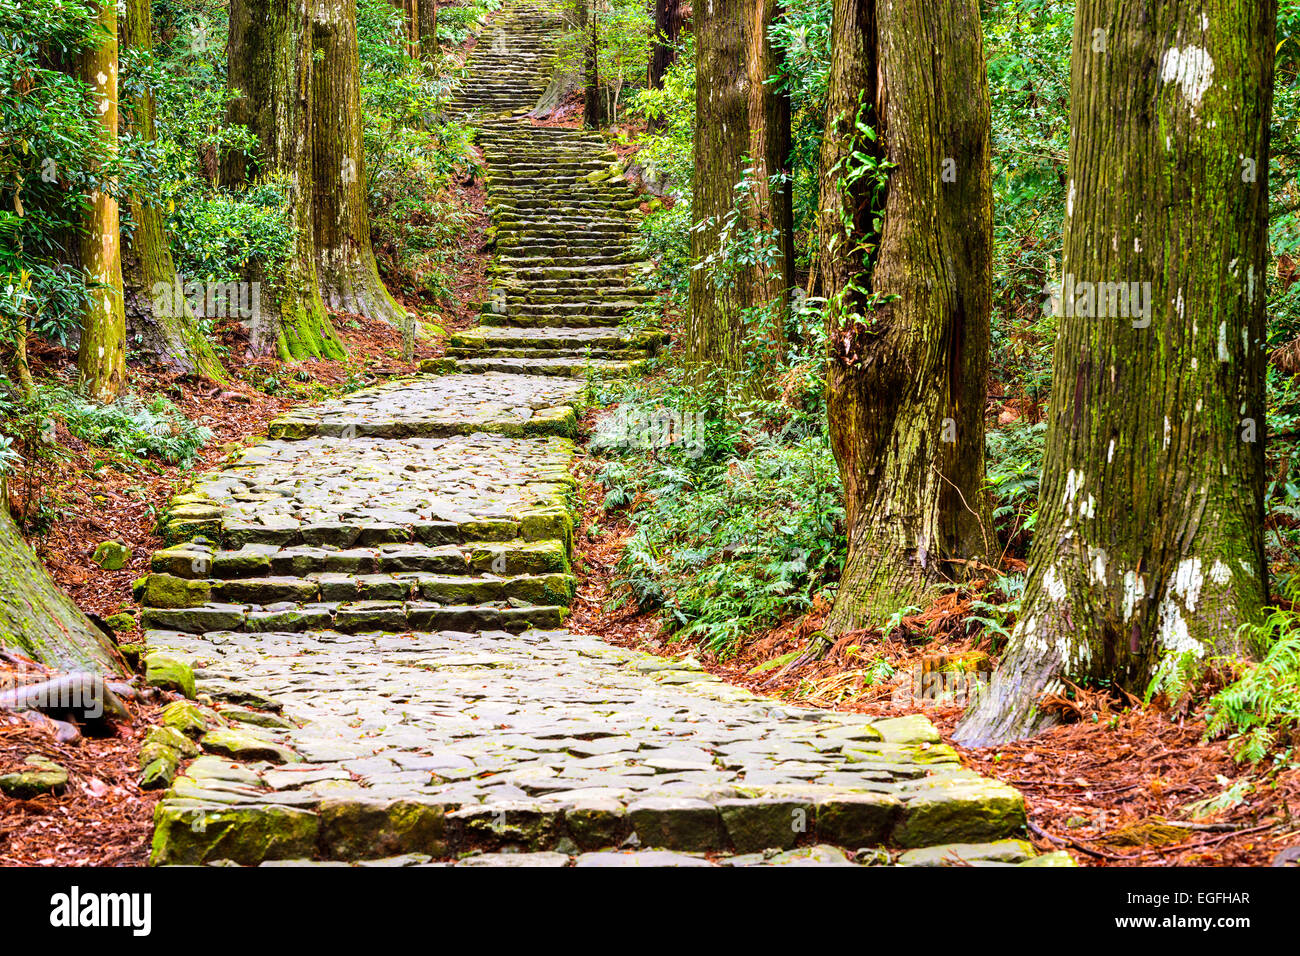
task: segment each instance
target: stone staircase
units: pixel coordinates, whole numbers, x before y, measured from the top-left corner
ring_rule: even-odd
[[[923,716],[883,720],[784,705],[721,682],[693,661],[656,658],[561,629],[573,596],[574,439],[585,374],[630,374],[663,345],[663,335],[624,325],[626,313],[644,302],[627,191],[609,184],[603,142],[593,134],[484,119],[482,129],[497,235],[496,294],[481,326],[457,336],[436,374],[379,386],[281,416],[268,435],[174,498],[159,525],[169,544],[152,557],[152,574],[139,585],[147,681],[190,698],[169,704],[141,754],[146,780],[169,788],[155,812],[155,864],[381,862],[385,865],[787,865],[1060,863],[1023,843],[1024,804],[1016,790],[967,771]],[[519,0],[496,23],[544,63],[545,7]],[[466,101],[508,108],[513,101],[503,74],[490,73],[463,93]]]
[[[503,8],[480,36],[466,64],[466,77],[449,105],[448,114],[456,120],[476,120],[497,115],[518,116],[531,110],[546,87],[555,57],[555,37],[564,27],[559,5],[555,3],[515,3]]]
[[[493,282],[477,328],[453,336],[445,358],[426,362],[425,372],[502,372],[549,376],[594,377],[638,373],[668,340],[663,332],[638,322],[638,309],[648,314],[654,294],[643,283],[654,267],[637,256],[637,220],[640,200],[616,172],[617,156],[597,133],[494,117],[479,120],[478,140],[488,165],[487,182],[497,257],[491,272]],[[510,48],[534,42],[556,28],[549,18],[521,18],[517,7],[480,44],[480,49]],[[489,73],[468,83],[464,97],[503,96],[502,84],[518,83],[518,67],[499,62],[487,51],[482,65]],[[513,109],[517,113],[527,112],[531,102]],[[490,99],[493,110],[507,100]]]

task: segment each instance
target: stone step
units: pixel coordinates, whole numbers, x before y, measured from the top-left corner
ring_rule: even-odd
[[[574,579],[569,573],[531,574],[514,569],[502,571],[503,576],[472,573],[459,554],[446,555],[446,574],[426,574],[410,571],[364,574],[314,571],[303,576],[243,577],[187,579],[156,573],[148,577],[141,603],[147,608],[179,609],[214,604],[274,605],[279,603],[304,604],[366,600],[389,601],[422,601],[450,605],[483,605],[512,600],[543,606],[569,606],[574,588]],[[539,560],[536,566],[547,566]]]
[[[308,545],[282,541],[285,532],[250,524],[222,537],[238,537],[219,546],[194,541],[166,547],[151,556],[151,572],[145,585],[144,602],[154,606],[175,606],[180,600],[207,600],[205,590],[216,587],[214,579],[237,580],[262,574],[303,576],[318,573],[362,574],[423,571],[444,574],[491,573],[501,575],[568,573],[571,525],[567,515],[554,512],[535,523],[525,522],[527,537],[513,538],[507,535],[520,526],[510,521],[474,523],[457,527],[446,521],[410,528],[394,524],[380,525],[337,523],[305,527],[299,536],[319,540],[321,530],[329,542]],[[497,533],[493,540],[463,540],[473,531]]]
[[[456,359],[457,371],[468,373],[479,372],[498,372],[579,378],[592,377],[601,378],[627,376],[645,371],[645,360],[620,360],[582,357],[492,357]]]
[[[569,308],[580,312],[590,306],[607,306],[613,308],[632,308],[656,297],[651,291],[599,283],[588,285],[568,285],[562,279],[530,283],[524,291],[509,290],[504,298],[506,307],[533,305],[548,306],[559,312]]]
[[[140,623],[147,630],[203,635],[225,632],[323,632],[334,630],[348,634],[448,630],[472,633],[495,630],[518,633],[531,629],[560,627],[568,608],[556,606],[469,605],[451,606],[422,601],[359,601],[347,602],[285,603],[267,606],[240,604],[209,603],[182,608],[143,608]]]
[[[576,431],[575,408],[581,395],[581,386],[528,376],[492,375],[446,375],[397,381],[356,392],[326,405],[294,409],[270,423],[268,435],[271,439],[292,440],[314,437],[438,438],[488,433],[514,437],[551,436],[572,437]]]
[[[582,265],[578,264],[552,264],[555,260],[544,260],[539,258],[531,264],[524,264],[516,258],[514,266],[500,263],[489,269],[489,274],[499,274],[517,280],[514,285],[524,287],[543,279],[559,282],[582,280],[579,284],[595,283],[600,284],[629,279],[628,277],[642,275],[636,262]]]
[[[630,313],[626,310],[594,310],[586,314],[565,313],[559,314],[542,309],[525,311],[516,309],[504,314],[485,312],[479,316],[480,325],[487,327],[499,327],[503,326],[544,329],[580,327],[578,328],[599,328],[617,324]]]
[[[205,752],[178,777],[158,810],[153,863],[196,864],[225,859],[248,866],[275,859],[362,860],[417,853],[445,860],[476,852],[606,853],[630,847],[667,854],[756,855],[765,860],[795,850],[808,862],[834,860],[823,847],[836,847],[874,862],[999,864],[1024,861],[1033,850],[1004,842],[1023,836],[1026,812],[1018,792],[965,769],[923,716],[881,720],[787,706],[721,683],[692,662],[660,659],[561,631],[381,634],[365,630],[382,607],[343,616],[345,627],[314,633],[295,628],[250,631],[248,617],[224,620],[241,626],[205,633],[151,629],[145,639],[177,666],[194,668],[197,695],[219,706],[253,706],[282,716],[273,726],[232,733],[222,711],[199,713],[198,743]]]
[[[504,521],[473,528],[446,526],[444,543],[403,542],[376,545],[332,544],[322,546],[273,544],[252,542],[232,550],[191,542],[172,546],[152,554],[150,583],[146,587],[145,601],[159,607],[169,591],[182,596],[189,590],[203,588],[188,582],[206,582],[207,587],[215,587],[214,581],[293,577],[304,578],[326,574],[365,575],[421,572],[461,575],[490,572],[498,575],[568,573],[568,545],[565,537],[514,538],[519,529],[513,522]],[[463,540],[467,531],[496,533],[495,538],[484,540]],[[359,534],[353,530],[338,541],[364,536]],[[545,530],[567,534],[567,526]]]
[[[529,851],[497,852],[473,851],[457,858],[436,861],[428,853],[414,853],[365,861],[320,861],[308,858],[261,862],[259,866],[292,867],[344,866],[397,868],[406,867],[540,868],[644,868],[794,866],[801,867],[886,866],[964,866],[973,867],[1020,866],[1076,866],[1068,853],[1061,851],[1039,855],[1032,845],[1023,840],[1004,840],[986,844],[952,844],[904,852],[891,862],[890,852],[872,847],[849,851],[826,844],[812,844],[782,851],[771,849],[748,854],[690,853],[651,849],[642,850],[622,848],[582,852]],[[914,862],[933,858],[939,862]]]
[[[271,440],[247,449],[219,471],[198,477],[188,492],[172,498],[158,529],[169,543],[191,542],[198,546],[235,551],[249,543],[276,546],[345,547],[416,543],[441,547],[454,537],[463,540],[520,538],[526,542],[570,539],[573,479],[568,470],[574,452],[570,439],[557,437],[515,438],[485,434],[436,438],[305,437],[297,440]],[[433,394],[445,394],[432,378],[423,381]],[[340,409],[329,409],[322,416],[327,423]]]
[[[511,348],[501,347],[475,348],[451,347],[447,348],[445,354],[449,358],[460,360],[481,358],[501,361],[528,358],[582,362],[597,360],[601,362],[618,362],[640,360],[649,357],[643,349],[614,349],[594,347],[558,349],[530,347]]]
[[[480,328],[456,333],[450,339],[450,346],[466,349],[497,348],[547,348],[551,349],[592,347],[610,349],[636,349],[654,352],[668,341],[667,334],[659,330],[632,331],[615,327],[531,329],[500,326]]]

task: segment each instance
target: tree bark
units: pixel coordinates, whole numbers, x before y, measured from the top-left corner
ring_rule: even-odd
[[[849,554],[827,627],[829,634],[878,625],[903,606],[921,603],[937,581],[961,577],[964,561],[987,558],[990,521],[984,490],[984,412],[991,304],[991,222],[990,109],[977,0],[957,0],[937,6],[924,0],[896,0],[885,6],[870,0],[836,0],[827,128],[821,162],[820,249],[830,347],[827,389],[830,436],[845,490]],[[852,176],[855,152],[888,162],[888,174]],[[862,121],[875,128],[875,139],[858,128]]]
[[[746,43],[748,0],[715,0],[695,10],[697,87],[693,191],[691,257],[696,266],[691,272],[685,348],[685,359],[695,381],[701,384],[719,372],[728,379],[741,369],[745,329],[742,310],[749,300],[734,269],[720,261],[727,218],[736,209],[736,186],[744,178],[746,154],[749,146]]]
[[[347,354],[330,321],[319,292],[315,262],[315,235],[312,211],[313,173],[311,115],[313,71],[311,18],[308,0],[231,0],[228,85],[243,92],[240,103],[232,104],[232,117],[239,117],[258,136],[259,150],[254,167],[261,173],[274,175],[285,183],[289,216],[296,230],[293,248],[278,275],[268,275],[262,266],[250,271],[249,279],[260,284],[260,310],[253,322],[251,346],[255,353],[277,353],[284,361],[311,358],[341,358]],[[247,173],[243,159],[232,157],[232,179],[242,182]]]
[[[78,367],[82,385],[89,397],[101,402],[113,402],[125,389],[125,326],[118,203],[106,189],[98,189],[89,197],[79,241],[79,257],[90,283],[89,300],[84,313],[78,356]],[[81,79],[91,87],[99,119],[101,148],[106,156],[115,157],[118,150],[118,53],[116,4],[107,0],[99,0],[92,8],[100,29],[96,42],[81,53],[78,66]]]
[[[167,368],[182,375],[197,376],[222,383],[227,375],[184,296],[172,294],[177,285],[177,273],[169,246],[161,208],[134,192],[128,201],[135,228],[126,244],[124,287],[127,310],[145,349]],[[152,50],[151,0],[127,0],[123,40],[125,48],[148,52]],[[152,142],[156,137],[154,96],[146,90],[127,103],[128,127],[143,141]]]
[[[588,129],[598,129],[604,126],[606,121],[605,104],[601,91],[601,84],[599,68],[599,19],[596,5],[583,0],[579,5],[579,15],[584,37],[583,71],[584,85],[584,126]]]
[[[312,214],[314,225],[317,282],[322,298],[330,309],[374,318],[396,325],[406,316],[405,310],[395,302],[381,281],[371,245],[362,126],[355,0],[313,0],[312,162],[313,176]]]
[[[664,76],[676,59],[676,44],[679,38],[682,22],[680,7],[680,0],[655,0],[655,40],[652,46],[652,56],[649,71],[649,85],[653,88],[662,88]]]
[[[421,0],[391,0],[393,6],[403,15],[403,35],[408,55],[416,59],[420,56],[422,40],[420,21],[421,5]]]
[[[2,500],[0,500],[0,646],[15,650],[48,667],[66,671],[90,671],[108,674],[120,673],[109,638],[87,619],[52,579],[21,536]]]
[[[1275,0],[1173,0],[1155,5],[1117,5],[1106,0],[1081,0],[1077,7],[1073,50],[1070,161],[1061,294],[1047,441],[1029,580],[1015,629],[992,685],[959,725],[957,737],[974,746],[1032,735],[1054,720],[1039,704],[1044,692],[1063,692],[1063,682],[1104,682],[1142,693],[1161,664],[1173,657],[1248,653],[1238,636],[1238,626],[1256,619],[1268,596],[1263,540],[1265,307],[1268,200],[1268,135],[1274,64]]]
[[[419,0],[418,7],[420,46],[421,58],[426,62],[436,62],[440,54],[440,48],[437,36],[438,0]]]
[[[774,259],[758,261],[748,282],[751,307],[773,308],[770,325],[754,359],[763,371],[754,377],[755,393],[770,396],[774,387],[774,374],[784,357],[786,319],[788,315],[790,291],[795,284],[795,244],[790,161],[791,141],[791,108],[788,96],[767,81],[777,73],[781,62],[767,34],[781,7],[780,0],[750,0],[749,43],[747,66],[749,142],[749,156],[754,175],[748,213],[748,228],[776,251]]]

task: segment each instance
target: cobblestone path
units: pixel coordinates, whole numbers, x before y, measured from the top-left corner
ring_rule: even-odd
[[[598,172],[609,163],[598,136],[483,115],[482,127],[498,233],[497,290],[481,327],[457,337],[451,359],[425,375],[284,415],[263,441],[174,499],[162,523],[171,546],[157,553],[142,595],[148,679],[192,698],[171,704],[142,754],[151,780],[169,788],[156,813],[153,861],[158,864],[605,865],[1063,863],[1057,854],[1037,858],[1023,840],[1024,806],[1017,791],[964,769],[924,716],[880,720],[786,706],[722,683],[689,660],[664,660],[562,630],[575,582],[570,565],[575,484],[569,473],[580,374],[630,372],[662,343],[656,334],[626,331],[619,320],[640,301],[628,200]],[[508,8],[481,42],[461,108],[514,113],[527,109],[538,92],[522,67],[544,72],[551,17],[523,0]]]

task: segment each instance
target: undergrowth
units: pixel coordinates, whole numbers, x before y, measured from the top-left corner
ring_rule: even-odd
[[[591,448],[608,456],[597,477],[605,491],[604,510],[626,516],[635,527],[616,569],[625,594],[614,607],[630,599],[643,609],[661,608],[667,628],[681,639],[691,639],[720,656],[735,650],[741,639],[810,607],[816,595],[836,579],[845,554],[844,519],[838,473],[823,431],[767,432],[737,417],[711,410],[702,393],[680,385],[661,387],[651,385],[633,388],[593,438]]]

